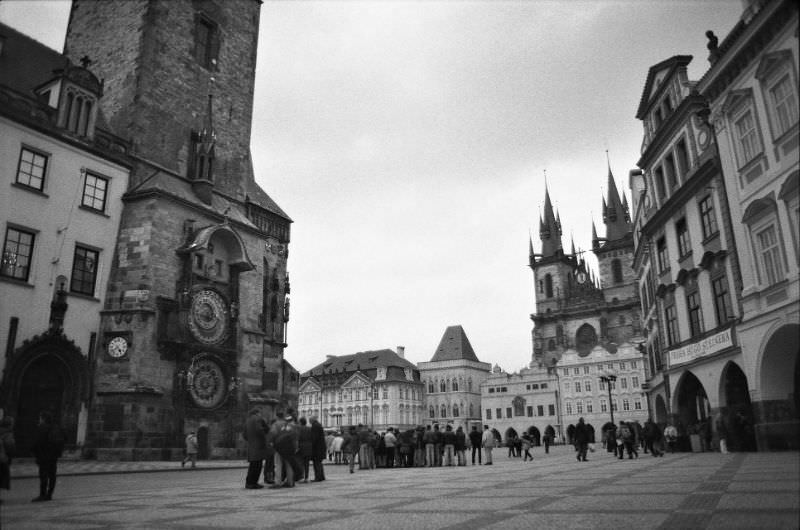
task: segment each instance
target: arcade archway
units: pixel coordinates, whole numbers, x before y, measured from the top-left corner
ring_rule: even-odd
[[[709,418],[711,412],[707,394],[702,384],[696,376],[688,370],[682,376],[677,386],[676,393],[677,413],[678,423],[677,428],[680,436],[687,433],[688,429],[696,426],[702,421]]]
[[[723,413],[727,427],[727,440],[728,448],[735,451],[750,451],[755,450],[755,439],[753,427],[753,414],[746,375],[736,363],[731,362],[726,365],[721,378],[721,402],[725,405]]]
[[[541,442],[541,434],[539,430],[539,429],[534,426],[530,426],[527,430],[527,432],[531,437],[535,446],[539,446]]]
[[[761,400],[758,404],[758,414],[755,427],[759,450],[773,450],[798,449],[800,432],[800,357],[798,339],[800,332],[800,324],[786,324],[775,331],[766,342],[761,359],[758,381],[758,385],[761,392]]]

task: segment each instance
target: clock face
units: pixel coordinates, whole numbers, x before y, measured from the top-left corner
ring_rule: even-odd
[[[220,405],[224,401],[227,391],[227,387],[223,371],[219,364],[210,358],[204,358],[195,363],[191,375],[192,382],[189,389],[192,399],[198,407],[207,408],[214,408]]]
[[[587,278],[587,277],[586,273],[582,272],[579,272],[577,275],[576,279],[579,284],[582,284],[586,282]]]
[[[119,358],[123,357],[126,353],[128,348],[128,344],[127,340],[123,337],[118,336],[111,339],[108,344],[107,351],[110,356],[114,358]]]
[[[197,291],[193,296],[188,316],[188,326],[195,339],[205,344],[219,344],[227,338],[229,326],[227,304],[220,294],[208,289]]]

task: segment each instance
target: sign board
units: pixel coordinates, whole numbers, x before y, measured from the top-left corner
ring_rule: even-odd
[[[734,346],[732,334],[732,327],[719,333],[710,336],[700,341],[669,351],[669,366],[672,367],[681,364],[687,363],[699,358],[711,355],[730,347]]]

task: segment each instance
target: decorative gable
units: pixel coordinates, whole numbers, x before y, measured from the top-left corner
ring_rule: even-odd
[[[299,391],[300,393],[307,392],[317,392],[322,390],[321,386],[313,377],[308,379],[300,386]]]
[[[343,389],[363,387],[367,387],[371,385],[372,382],[371,379],[361,372],[359,371],[355,373],[342,384]]]
[[[755,79],[763,79],[769,75],[776,68],[785,62],[791,63],[792,55],[791,51],[787,50],[780,50],[775,52],[766,54],[763,56],[757,68],[755,75]]]

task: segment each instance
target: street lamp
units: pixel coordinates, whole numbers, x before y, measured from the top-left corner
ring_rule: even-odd
[[[609,409],[610,411],[611,423],[614,424],[613,403],[611,393],[611,383],[616,381],[617,377],[616,375],[610,374],[607,373],[599,376],[600,381],[608,385]]]

